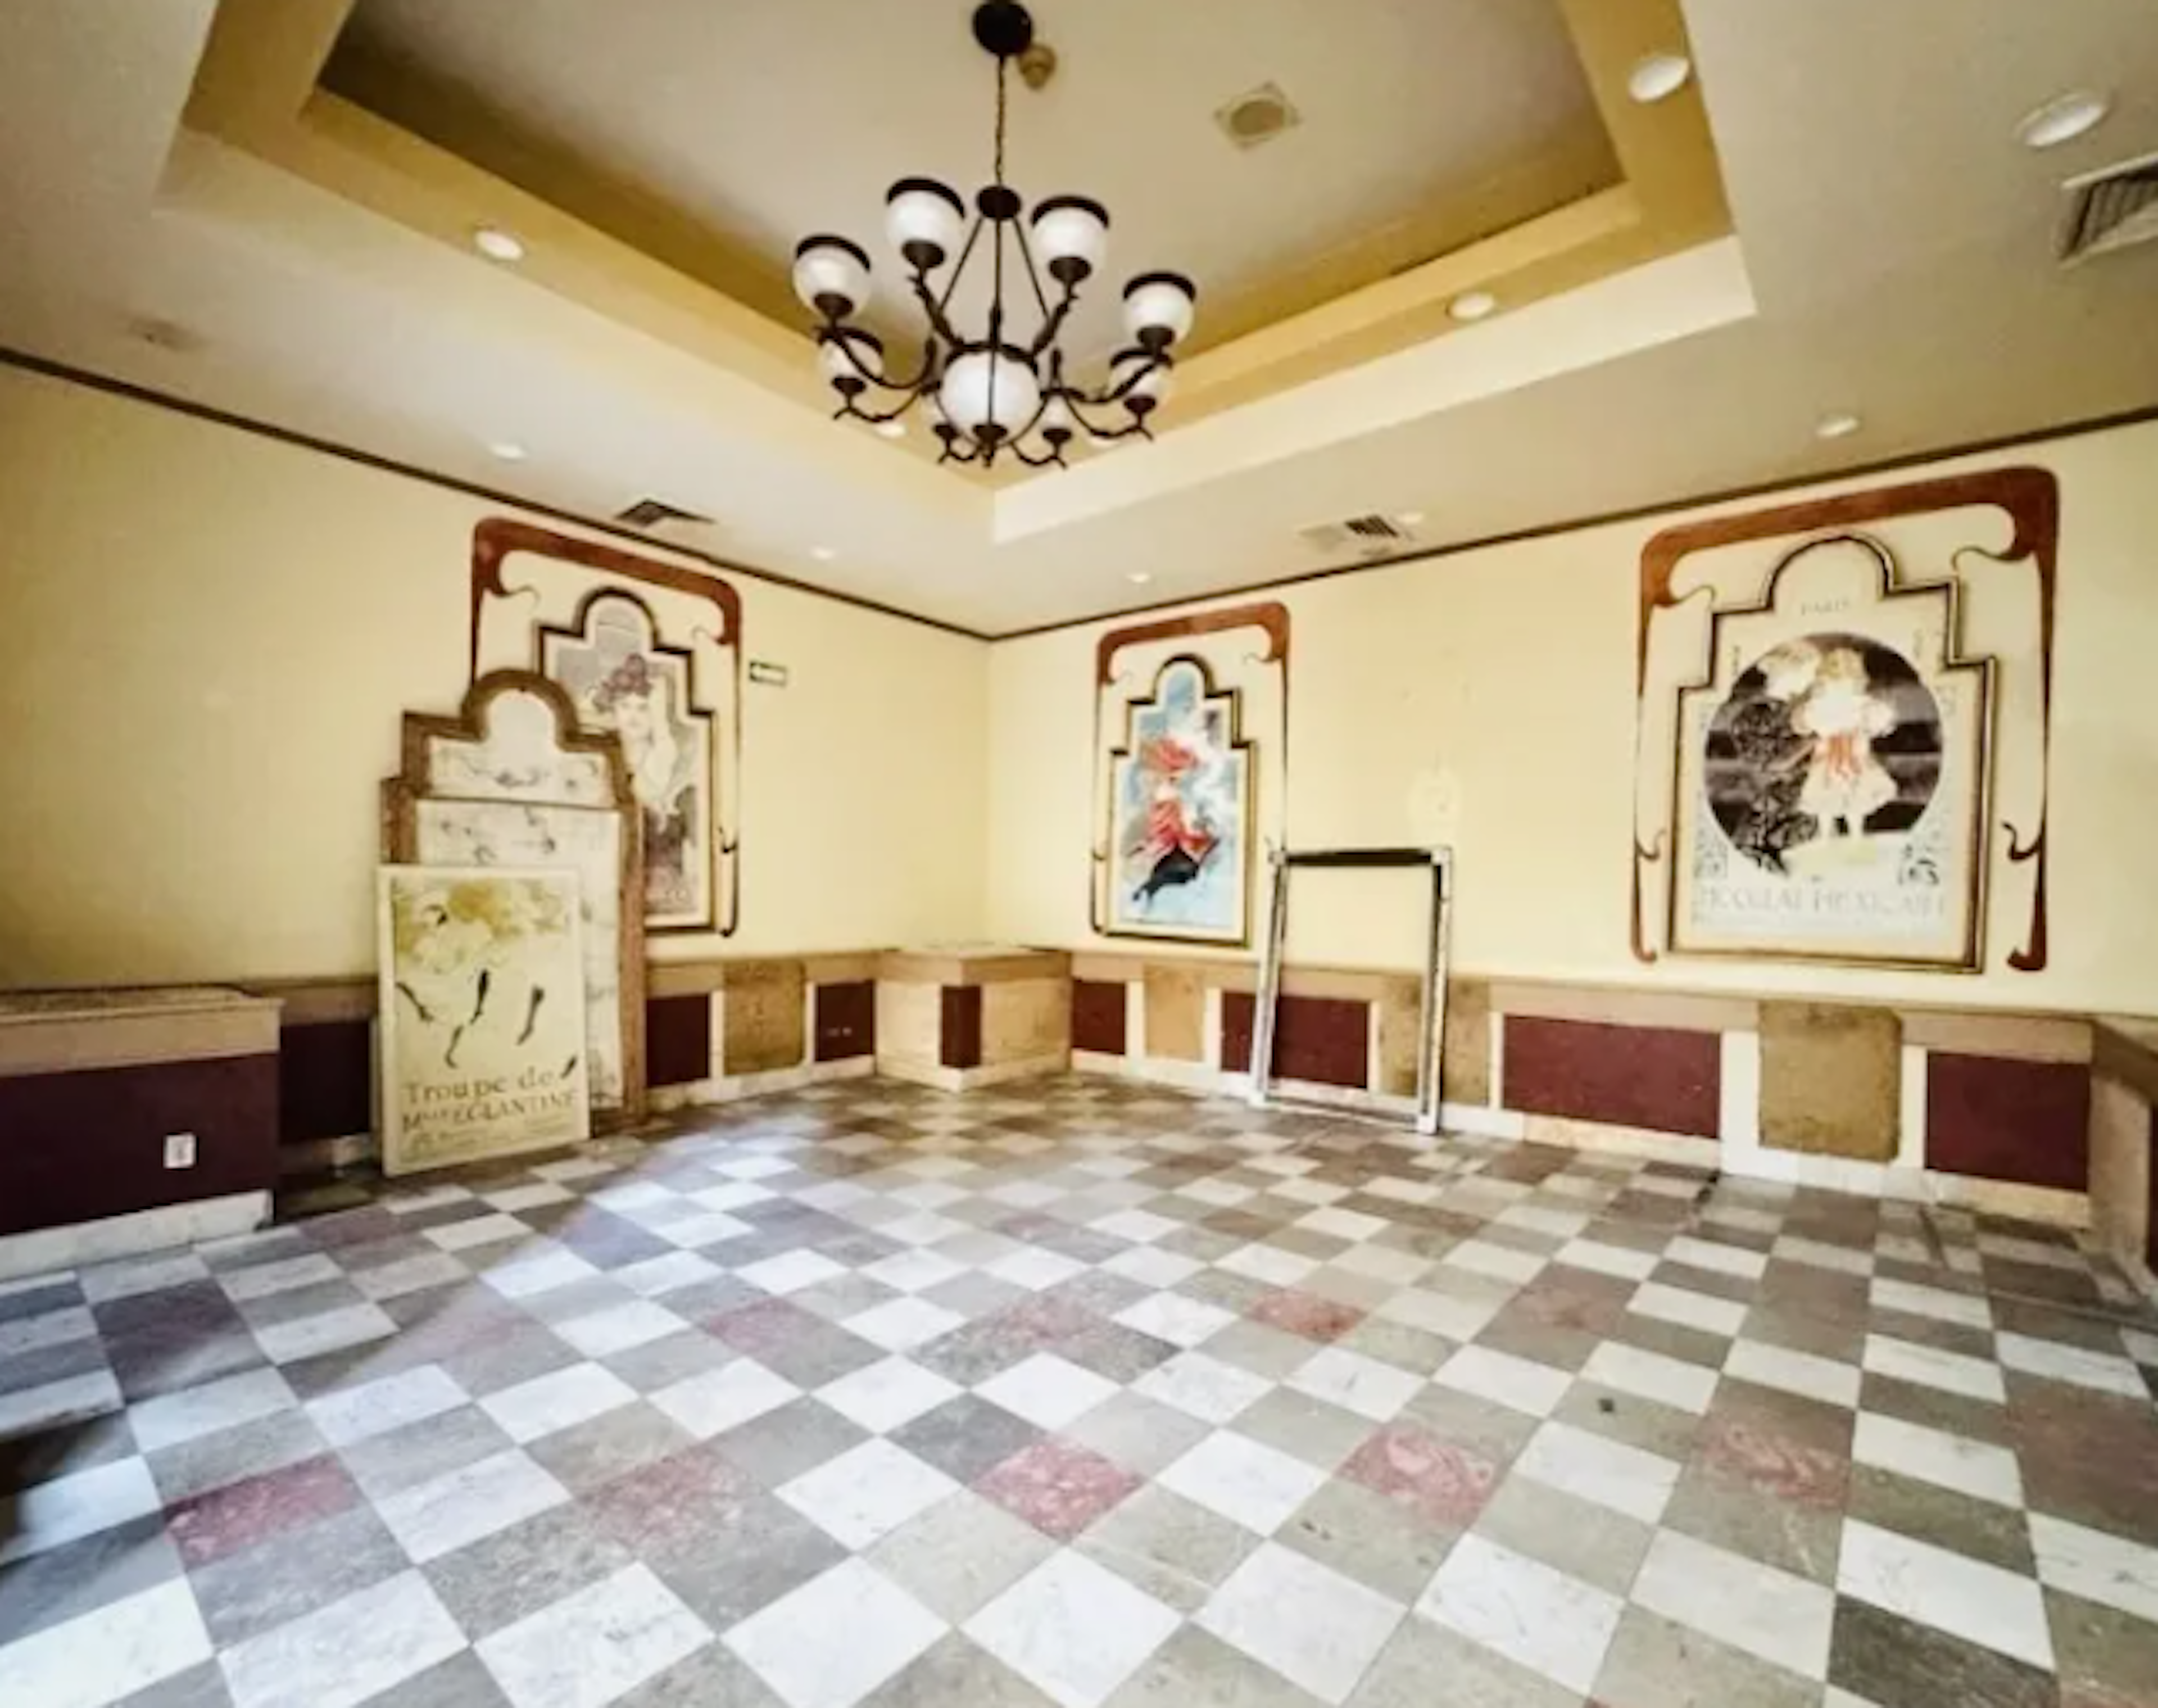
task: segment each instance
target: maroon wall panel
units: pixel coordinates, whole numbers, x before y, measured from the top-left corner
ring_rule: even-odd
[[[277,1066],[281,1142],[292,1144],[370,1133],[373,1122],[373,1070],[369,1021],[359,1018],[288,1026],[281,1029]]]
[[[694,1083],[713,1077],[710,998],[705,993],[648,998],[646,1008],[647,1085],[656,1087]]]
[[[979,986],[940,987],[940,1059],[943,1067],[964,1071],[980,1066],[982,1059],[982,992]]]
[[[1284,995],[1279,998],[1273,1066],[1274,1078],[1361,1090],[1368,1087],[1371,1004],[1353,1000]],[[1251,993],[1226,991],[1222,1001],[1221,1066],[1226,1071],[1246,1071],[1250,1068],[1256,1002]]]
[[[1072,985],[1071,1043],[1075,1050],[1120,1056],[1127,1052],[1127,988],[1123,983],[1074,979]]]
[[[278,1057],[263,1054],[0,1079],[0,1235],[80,1222],[178,1203],[273,1187],[278,1175]],[[163,1164],[164,1138],[183,1131],[196,1134],[198,1162],[191,1170],[167,1170]]]
[[[1509,1109],[1682,1135],[1715,1138],[1720,1133],[1721,1039],[1716,1033],[1506,1015],[1503,1024],[1503,1100]]]
[[[2080,1192],[2088,1189],[2088,1127],[2090,1093],[2087,1064],[2023,1060],[1930,1051],[1927,1061],[1927,1167],[1947,1172]]]
[[[818,1062],[849,1060],[874,1055],[876,1044],[875,983],[866,980],[815,986],[813,1059]]]

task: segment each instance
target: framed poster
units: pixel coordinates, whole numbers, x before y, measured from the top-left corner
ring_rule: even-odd
[[[1843,534],[1804,544],[1777,565],[1761,609],[1717,614],[1708,681],[1679,693],[1675,835],[1668,940],[1674,952],[1868,961],[1963,970],[1982,961],[1985,816],[1992,677],[1990,662],[1955,660],[1954,585],[1898,590],[1886,547],[1862,536]]]
[[[643,890],[645,926],[649,932],[710,929],[714,919],[715,797],[713,719],[696,708],[691,653],[659,643],[653,614],[642,601],[627,593],[600,591],[586,597],[570,628],[540,628],[540,670],[567,692],[584,728],[617,734],[643,818]]]
[[[1916,970],[1980,971],[1995,932],[2009,937],[2005,965],[2031,972],[2047,965],[2048,768],[2060,494],[2048,470],[2014,466],[1853,492],[1687,522],[1655,534],[1643,549],[1639,586],[1631,928],[1634,957],[1647,964],[1670,954],[1789,958]]]
[[[578,878],[567,871],[385,866],[379,871],[377,904],[381,1122],[384,1172],[392,1175],[576,1143],[591,1136]]]
[[[506,668],[537,671],[564,687],[586,731],[620,736],[640,814],[646,823],[641,926],[649,933],[733,935],[740,922],[743,658],[742,601],[735,586],[711,569],[662,559],[505,517],[488,517],[475,526],[472,544],[468,668],[472,681]]]
[[[505,670],[481,679],[456,717],[408,712],[404,719],[403,770],[383,786],[383,857],[396,864],[472,869],[561,869],[578,875],[588,1078],[591,1106],[607,1117],[634,1122],[644,1113],[643,1017],[644,957],[641,900],[640,820],[615,735],[583,733],[564,690],[535,672]]]
[[[1250,938],[1252,772],[1249,746],[1241,739],[1236,694],[1217,691],[1205,663],[1181,654],[1166,662],[1156,673],[1151,697],[1128,706],[1125,744],[1111,756],[1109,930],[1116,933],[1236,944]]]

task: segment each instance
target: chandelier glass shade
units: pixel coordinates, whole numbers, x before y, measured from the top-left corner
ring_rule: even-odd
[[[910,374],[895,374],[880,337],[854,322],[872,295],[871,259],[860,245],[841,235],[813,235],[798,245],[792,281],[800,300],[815,314],[820,369],[839,400],[836,415],[883,426],[922,404],[942,448],[940,461],[989,465],[1009,455],[1030,466],[1064,465],[1066,447],[1082,432],[1097,444],[1150,433],[1149,418],[1169,392],[1177,344],[1191,331],[1197,292],[1186,276],[1158,271],[1133,277],[1123,289],[1123,331],[1130,343],[1111,356],[1103,383],[1084,388],[1069,375],[1061,339],[1082,288],[1103,266],[1111,219],[1100,203],[1066,194],[1027,206],[1005,181],[1006,88],[1009,67],[1033,43],[1032,19],[1014,0],[989,0],[973,13],[974,38],[997,61],[994,181],[977,191],[971,212],[958,192],[932,178],[901,178],[886,194],[885,236],[905,265],[906,290],[928,323],[919,359]],[[978,262],[989,272],[986,323],[969,331],[954,325],[951,306],[962,277]]]

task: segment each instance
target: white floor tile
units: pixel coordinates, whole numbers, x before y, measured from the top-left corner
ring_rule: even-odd
[[[255,1328],[254,1337],[266,1355],[281,1365],[390,1336],[396,1332],[397,1325],[376,1303],[364,1303]]]
[[[2001,1364],[2011,1370],[2097,1391],[2147,1401],[2152,1396],[2137,1365],[2124,1356],[2105,1354],[2005,1331],[1997,1336],[1997,1355]]]
[[[1726,1338],[1737,1335],[1743,1326],[1748,1308],[1744,1304],[1652,1281],[1639,1287],[1629,1302],[1629,1308],[1645,1315]]]
[[[966,1272],[963,1267],[931,1251],[910,1248],[868,1266],[860,1272],[868,1278],[908,1294],[917,1293]]]
[[[1004,1373],[977,1385],[976,1391],[984,1398],[1042,1427],[1057,1430],[1119,1392],[1116,1384],[1052,1354],[1037,1353]]]
[[[2100,1531],[2036,1513],[2029,1520],[2039,1577],[2047,1586],[2158,1624],[2158,1551]]]
[[[1481,1239],[1470,1238],[1448,1250],[1441,1261],[1442,1266],[1464,1269],[1505,1281],[1525,1282],[1538,1276],[1551,1260],[1548,1255],[1527,1251]]]
[[[128,1458],[34,1484],[11,1497],[0,1497],[0,1566],[159,1510],[163,1502],[146,1463],[141,1458]]]
[[[33,1316],[0,1322],[0,1360],[22,1356],[28,1353],[93,1338],[99,1333],[94,1316],[86,1306],[73,1305]]]
[[[1578,1693],[1592,1690],[1624,1609],[1618,1598],[1472,1533],[1458,1543],[1428,1586],[1417,1607],[1417,1613]]]
[[[1826,1677],[1836,1597],[1830,1588],[1669,1530],[1658,1531],[1630,1592],[1630,1599],[1658,1613],[1811,1680]]]
[[[368,1298],[379,1302],[432,1287],[462,1284],[471,1273],[463,1262],[447,1252],[433,1250],[352,1272],[351,1280],[358,1290]]]
[[[190,1253],[168,1253],[121,1262],[83,1272],[80,1282],[85,1299],[93,1306],[205,1279],[211,1273],[199,1256]]]
[[[1221,1584],[1196,1618],[1197,1624],[1328,1703],[1345,1703],[1407,1613],[1402,1606],[1298,1553],[1268,1542],[1262,1545]]]
[[[1150,1246],[1141,1246],[1119,1254],[1100,1266],[1106,1271],[1154,1288],[1175,1287],[1206,1267],[1197,1260]]]
[[[1872,1307],[1979,1329],[1992,1327],[1990,1306],[1985,1298],[1878,1277],[1872,1281],[1870,1296]]]
[[[863,1550],[958,1489],[960,1485],[951,1478],[886,1440],[875,1439],[863,1443],[777,1489],[777,1496],[851,1550]]]
[[[1034,1292],[1042,1291],[1084,1272],[1087,1266],[1055,1251],[1036,1247],[1025,1247],[985,1267],[985,1273]]]
[[[846,1319],[844,1325],[849,1330],[889,1350],[902,1351],[926,1344],[963,1325],[967,1319],[960,1314],[916,1296],[891,1300]]]
[[[929,1649],[947,1629],[942,1620],[872,1567],[860,1560],[849,1560],[751,1616],[725,1635],[724,1643],[792,1708],[849,1708]]]
[[[788,1252],[750,1265],[736,1272],[741,1279],[770,1293],[783,1296],[847,1274],[844,1267],[816,1252],[804,1250]]]
[[[1674,1490],[1680,1468],[1677,1463],[1634,1447],[1562,1422],[1550,1422],[1541,1427],[1515,1462],[1515,1470],[1570,1494],[1651,1524],[1659,1522]]]
[[[1502,1309],[1512,1287],[1464,1272],[1453,1272],[1456,1277],[1440,1288],[1432,1287],[1436,1276],[1427,1276],[1423,1285],[1408,1287],[1381,1304],[1376,1314],[1382,1319],[1398,1322],[1458,1342],[1468,1342],[1479,1334]],[[1474,1284],[1476,1290],[1458,1284],[1464,1282]]]
[[[466,1645],[463,1633],[421,1572],[409,1571],[230,1649],[219,1656],[235,1708],[351,1708],[460,1652]]]
[[[0,1394],[0,1439],[44,1431],[121,1409],[123,1401],[116,1380],[109,1371],[101,1370],[54,1382]]]
[[[2055,1665],[2047,1618],[2039,1583],[1951,1551],[1855,1520],[1846,1521],[1837,1579],[1840,1592],[1904,1618],[2049,1670]]]
[[[1891,1337],[1869,1334],[1865,1344],[1862,1364],[1868,1372],[2001,1404],[2006,1402],[2006,1384],[2000,1367],[1993,1362]]]
[[[662,1305],[647,1299],[636,1299],[554,1324],[555,1333],[564,1340],[591,1358],[606,1357],[681,1332],[689,1325],[684,1319]]]
[[[1880,1414],[1863,1412],[1858,1417],[1852,1443],[1853,1462],[1883,1469],[1996,1504],[2020,1509],[2023,1504],[2023,1489],[2016,1455],[2010,1450]]]
[[[1772,1256],[1778,1260],[1789,1261],[1849,1274],[1871,1276],[1876,1261],[1872,1251],[1808,1239],[1801,1236],[1786,1235],[1777,1238],[1772,1248]]]
[[[1358,1242],[1366,1241],[1387,1229],[1391,1224],[1380,1217],[1332,1206],[1324,1206],[1313,1210],[1298,1220],[1293,1226],[1321,1234]]]
[[[1699,1269],[1748,1279],[1759,1279],[1763,1276],[1768,1260],[1764,1254],[1744,1248],[1681,1235],[1670,1241],[1664,1254],[1665,1260]]]
[[[565,1248],[546,1242],[535,1242],[478,1270],[483,1281],[493,1291],[510,1299],[534,1297],[598,1274],[600,1271],[588,1261]]]
[[[513,1214],[533,1208],[570,1201],[575,1195],[555,1181],[540,1181],[480,1194],[483,1200],[495,1209]]]
[[[344,1447],[454,1409],[467,1402],[466,1391],[439,1366],[426,1365],[327,1394],[309,1402],[306,1409],[327,1441],[334,1447]]]
[[[1198,1352],[1186,1352],[1150,1370],[1133,1385],[1134,1391],[1205,1421],[1219,1424],[1228,1422],[1269,1392],[1273,1385],[1254,1373]]]
[[[1814,1355],[1742,1338],[1733,1341],[1723,1367],[1727,1375],[1759,1385],[1851,1409],[1858,1406],[1864,1375],[1858,1367]]]
[[[1096,1708],[1123,1684],[1179,1626],[1178,1614],[1084,1556],[1066,1550],[1051,1556],[983,1608],[964,1627],[965,1635],[1065,1708]]]
[[[1657,1254],[1611,1245],[1593,1240],[1576,1238],[1560,1248],[1552,1260],[1558,1263],[1625,1279],[1645,1280],[1660,1262]]]
[[[1433,1380],[1440,1385],[1478,1396],[1531,1416],[1546,1417],[1557,1408],[1575,1379],[1569,1373],[1511,1355],[1479,1346],[1463,1346],[1439,1367]]]
[[[1500,1214],[1495,1220],[1500,1225],[1520,1229],[1569,1241],[1581,1235],[1593,1218],[1580,1211],[1528,1203],[1515,1205]]]
[[[1607,1341],[1598,1344],[1582,1370],[1582,1376],[1588,1381],[1697,1415],[1707,1412],[1719,1380],[1717,1370],[1617,1342]]]
[[[651,1403],[699,1439],[708,1439],[787,1404],[801,1395],[802,1389],[752,1360],[743,1357],[718,1370],[688,1378],[650,1394]]]
[[[1216,1266],[1232,1273],[1283,1287],[1295,1286],[1319,1267],[1314,1260],[1273,1246],[1257,1243],[1245,1246],[1220,1259]]]
[[[36,1708],[101,1708],[210,1659],[213,1649],[187,1580],[178,1578],[10,1643],[0,1638],[0,1703]]]
[[[1392,1365],[1335,1345],[1320,1350],[1289,1378],[1289,1387],[1379,1422],[1392,1419],[1424,1385],[1423,1380]]]
[[[896,1429],[963,1391],[956,1384],[902,1357],[894,1356],[845,1375],[817,1391],[820,1401],[864,1427],[880,1434]]]
[[[636,1391],[603,1365],[586,1362],[549,1373],[488,1395],[479,1404],[512,1440],[523,1445],[634,1401]]]
[[[1374,1244],[1357,1246],[1331,1260],[1329,1267],[1401,1286],[1407,1286],[1426,1275],[1433,1267],[1434,1260],[1410,1251]]]
[[[1160,1485],[1262,1536],[1270,1535],[1325,1483],[1328,1473],[1278,1450],[1226,1430],[1216,1432],[1176,1459],[1158,1478]]]
[[[648,1567],[640,1562],[576,1592],[478,1643],[475,1650],[515,1708],[601,1708],[710,1642],[712,1633]]]
[[[510,1449],[390,1496],[376,1504],[376,1511],[414,1561],[421,1565],[568,1500],[568,1493],[550,1475],[519,1450]]]
[[[281,1371],[262,1369],[243,1372],[174,1393],[142,1401],[130,1409],[129,1420],[138,1448],[146,1453],[155,1452],[289,1408],[296,1403],[292,1389]]]
[[[236,1302],[258,1299],[307,1286],[343,1279],[343,1272],[333,1259],[323,1253],[314,1253],[225,1272],[219,1276],[219,1284],[228,1298]]]
[[[1194,1347],[1237,1319],[1233,1313],[1216,1306],[1174,1293],[1156,1293],[1120,1312],[1114,1318],[1118,1324],[1180,1347]]]
[[[700,1189],[688,1195],[691,1200],[708,1209],[717,1211],[729,1211],[773,1199],[777,1195],[770,1189],[747,1182],[736,1181],[724,1185]]]
[[[653,1258],[611,1272],[612,1280],[646,1298],[660,1298],[674,1291],[715,1277],[724,1272],[720,1266],[693,1251],[681,1251],[664,1256]]]
[[[493,1212],[426,1229],[423,1236],[445,1251],[463,1251],[509,1240],[527,1240],[532,1237],[532,1230],[517,1218],[503,1213]]]

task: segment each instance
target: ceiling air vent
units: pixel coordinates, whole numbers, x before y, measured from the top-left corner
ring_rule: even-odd
[[[2061,259],[2067,264],[2158,240],[2158,154],[2070,179],[2064,187],[2072,200],[2060,241]]]
[[[1347,550],[1361,559],[1377,559],[1396,555],[1416,544],[1417,537],[1412,529],[1397,518],[1375,513],[1303,528],[1296,531],[1298,539],[1322,555],[1331,557]]]
[[[649,531],[671,523],[700,527],[712,525],[712,518],[685,510],[655,498],[647,497],[630,505],[617,513],[614,520],[632,527]]]
[[[1232,142],[1241,148],[1252,148],[1277,137],[1301,122],[1299,113],[1278,85],[1270,82],[1240,95],[1218,109],[1215,115],[1216,123]]]

